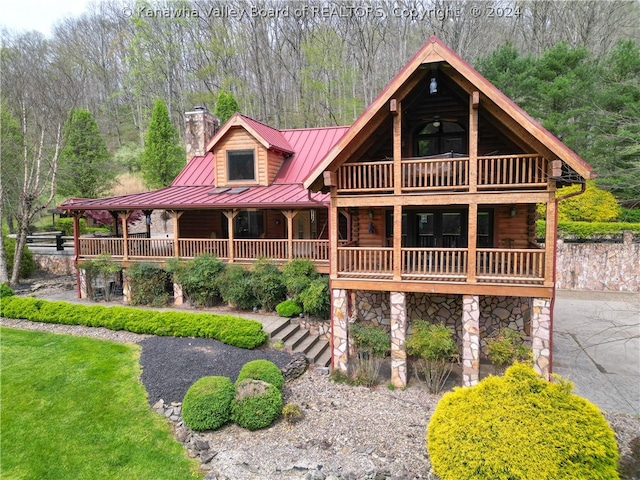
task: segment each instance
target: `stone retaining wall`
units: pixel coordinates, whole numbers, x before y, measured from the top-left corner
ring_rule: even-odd
[[[556,275],[556,287],[560,289],[598,291],[640,292],[640,243],[633,243],[630,234],[625,234],[624,243],[620,244],[602,243],[565,243],[559,239],[557,246]]]
[[[56,252],[53,248],[51,253],[36,253],[32,252],[33,259],[38,269],[58,275],[75,275],[74,258],[73,252],[69,251]]]

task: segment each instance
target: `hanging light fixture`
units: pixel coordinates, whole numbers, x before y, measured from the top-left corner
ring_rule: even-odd
[[[435,77],[432,77],[430,83],[429,88],[430,94],[434,94],[437,93],[438,89],[438,86],[437,81]]]
[[[440,127],[440,121],[439,116],[435,116],[434,119],[434,121],[432,123],[433,127],[437,128]]]

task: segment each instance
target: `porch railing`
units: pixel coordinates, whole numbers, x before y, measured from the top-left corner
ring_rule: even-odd
[[[215,256],[221,259],[225,259],[229,258],[228,249],[228,239],[179,239],[179,256],[186,258],[193,258],[200,255],[206,254]]]
[[[467,249],[454,248],[448,249],[426,248],[402,248],[403,261],[402,279],[413,280],[427,279],[434,280],[465,281],[467,274],[467,258],[468,254]]]
[[[251,240],[244,239],[240,240],[234,240],[233,244],[234,250],[234,258],[240,260],[253,260],[262,257],[267,257],[274,260],[282,260],[287,259],[287,240],[277,240],[255,239]]]
[[[366,278],[385,278],[393,276],[393,248],[379,247],[338,247],[338,275],[343,277]]]
[[[476,277],[479,282],[504,282],[543,283],[545,275],[545,251],[540,249],[478,249],[476,253]]]
[[[173,239],[159,238],[128,238],[128,253],[130,257],[170,257],[174,255],[174,243]]]
[[[547,183],[547,161],[544,157],[534,154],[520,154],[516,155],[482,156],[477,158],[477,178],[475,182],[478,189],[491,190],[503,190],[527,188],[544,188]],[[402,159],[401,167],[401,192],[456,191],[467,190],[471,183],[469,157],[433,158],[415,157]],[[393,161],[386,160],[377,162],[344,163],[338,170],[337,190],[341,193],[393,194],[395,185]]]
[[[117,238],[79,238],[79,250],[78,255],[84,257],[95,257],[103,253],[107,253],[114,257],[122,257],[124,254],[124,242],[122,238]]]

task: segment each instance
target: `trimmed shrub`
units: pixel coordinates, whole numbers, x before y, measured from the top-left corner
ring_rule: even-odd
[[[236,395],[232,403],[231,412],[231,417],[234,422],[240,426],[249,430],[256,430],[271,425],[279,416],[282,410],[283,405],[281,392],[277,387],[269,383],[260,380],[246,379],[236,383]]]
[[[36,269],[36,265],[31,252],[28,247],[25,247],[22,256],[19,273],[19,278],[28,278]],[[7,265],[7,270],[10,277],[13,268],[16,240],[12,238],[5,237],[4,243]]]
[[[324,319],[329,318],[330,306],[329,281],[327,276],[323,276],[313,280],[305,290],[299,294],[299,298],[302,303],[303,311],[311,315]]]
[[[505,328],[490,336],[486,341],[487,345],[488,357],[493,364],[503,369],[503,370],[515,362],[524,362],[532,359],[532,351],[523,342],[524,336],[522,333],[509,328]]]
[[[309,259],[295,259],[285,263],[282,267],[282,279],[287,291],[287,295],[291,298],[299,302],[299,296],[304,290],[308,288],[311,282],[319,276],[316,266]]]
[[[281,390],[284,384],[284,377],[279,367],[269,360],[261,359],[248,362],[243,366],[238,375],[236,383],[238,383],[246,379],[262,380],[275,386],[280,390]]]
[[[167,305],[169,297],[167,290],[168,276],[167,272],[152,264],[144,263],[135,263],[131,267],[127,268],[126,273],[130,280],[131,296],[131,305],[150,305],[158,307]]]
[[[53,223],[53,229],[62,231],[64,236],[73,236],[74,233],[73,228],[74,218],[64,217],[66,218],[59,218]],[[87,233],[86,219],[80,217],[79,222],[79,234],[83,234]]]
[[[415,378],[424,379],[429,393],[439,393],[444,386],[452,370],[452,358],[457,352],[457,347],[451,332],[446,326],[433,324],[422,320],[416,320],[413,324],[412,334],[406,345],[408,354],[417,357],[414,364]]]
[[[4,299],[0,304],[0,315],[10,318],[24,319],[43,322],[73,324],[109,328],[113,330],[125,330],[138,333],[172,336],[213,338],[227,344],[247,349],[252,349],[264,343],[268,337],[260,322],[227,315],[197,314],[186,312],[163,312],[116,306],[112,307],[90,306],[60,302],[53,302],[27,297],[12,296]]]
[[[254,294],[251,283],[251,272],[239,265],[229,265],[222,274],[218,277],[217,286],[220,292],[223,301],[239,309],[251,309],[259,304]]]
[[[169,261],[169,269],[173,273],[174,281],[182,286],[186,297],[193,306],[210,306],[214,305],[220,301],[220,293],[217,280],[225,268],[225,264],[217,257],[210,255],[201,255],[188,262],[184,263],[177,261]]]
[[[293,300],[286,300],[276,305],[276,311],[279,316],[289,318],[298,316],[302,311],[302,307],[298,303]]]
[[[286,295],[286,289],[282,281],[282,274],[273,261],[265,258],[257,259],[253,264],[253,270],[251,276],[251,284],[254,295],[258,302],[258,305],[268,311],[273,311],[276,305],[285,299]]]
[[[507,369],[503,377],[489,376],[473,387],[457,388],[443,396],[436,408],[427,429],[427,447],[434,471],[443,480],[478,480],[493,479],[498,480],[617,479],[618,449],[614,433],[597,407],[585,399],[571,393],[573,385],[557,377],[558,382],[550,383],[538,376],[532,368],[523,364],[517,364]]]
[[[624,230],[630,230],[635,235],[640,234],[640,223],[628,223],[618,222],[614,223],[598,222],[586,222],[558,221],[558,236],[561,238],[592,239],[616,237],[622,236]],[[537,220],[536,225],[536,234],[538,238],[545,238],[546,221],[542,220]]]
[[[200,378],[189,388],[184,398],[182,408],[182,416],[186,426],[197,431],[217,429],[229,421],[231,412],[231,405],[236,393],[234,384],[229,378],[221,376],[209,376]]]
[[[376,384],[378,380],[378,376],[382,365],[382,360],[386,355],[389,350],[390,342],[389,336],[385,331],[378,327],[373,325],[367,325],[360,323],[355,323],[349,326],[349,335],[352,341],[356,353],[355,362],[354,383],[359,385],[372,386]]]
[[[5,298],[9,297],[14,296],[14,292],[8,285],[4,284],[0,284],[0,298]]]

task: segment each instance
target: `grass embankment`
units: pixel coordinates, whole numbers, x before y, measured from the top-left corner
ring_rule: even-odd
[[[202,478],[196,463],[188,458],[183,448],[173,437],[166,421],[149,409],[144,389],[139,380],[138,347],[93,339],[1,328],[0,332],[1,432],[0,476],[4,479],[111,479],[162,480]]]

